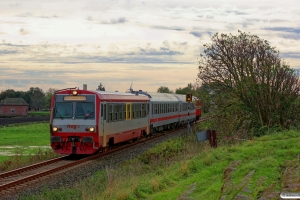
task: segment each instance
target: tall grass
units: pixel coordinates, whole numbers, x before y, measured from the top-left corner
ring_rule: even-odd
[[[126,199],[185,199],[192,197],[195,199],[231,199],[238,197],[243,199],[248,198],[253,199],[262,198],[271,199],[278,196],[280,192],[284,187],[289,186],[300,180],[299,160],[297,156],[299,153],[299,144],[300,132],[292,131],[287,131],[230,145],[223,144],[215,149],[210,148],[208,142],[197,143],[195,133],[160,144],[134,159],[122,163],[117,166],[106,166],[105,170],[100,171],[93,176],[76,184],[70,188],[62,188],[58,190],[46,190],[40,195],[33,197],[22,197],[22,199],[56,199],[60,194],[65,199],[115,199],[119,200]],[[294,188],[294,191],[299,191],[300,188]]]
[[[59,156],[51,149],[42,149],[38,148],[38,150],[32,152],[35,154],[31,155],[24,155],[24,152],[20,149],[16,149],[15,151],[15,155],[5,159],[4,161],[0,163],[0,173],[3,172],[15,169],[32,164],[51,159]]]

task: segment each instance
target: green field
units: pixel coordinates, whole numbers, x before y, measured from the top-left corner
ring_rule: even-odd
[[[4,127],[0,127],[0,138],[1,136],[0,145],[0,149],[1,147],[2,146],[20,146],[24,147],[29,146],[49,146],[50,143],[49,138],[49,123],[47,122],[45,123],[34,123],[18,125],[18,124],[8,126]]]
[[[0,138],[1,136],[0,145],[0,172],[13,169],[22,166],[57,156],[55,155],[50,147],[49,134],[49,123],[45,122],[46,123],[36,123],[16,124],[8,125],[10,126],[0,127]],[[5,165],[7,161],[10,165]]]

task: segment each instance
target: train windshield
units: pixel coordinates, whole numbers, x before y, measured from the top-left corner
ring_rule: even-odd
[[[84,102],[77,102],[76,104],[76,108],[75,117],[78,118],[90,119],[94,119],[95,113],[94,114],[95,108],[94,103]]]
[[[56,103],[55,109],[55,113],[54,117],[57,118],[71,118],[73,115],[72,108],[72,104],[71,102],[69,103]]]

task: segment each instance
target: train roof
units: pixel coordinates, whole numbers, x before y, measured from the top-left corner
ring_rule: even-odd
[[[161,102],[165,101],[178,102],[178,99],[173,95],[175,94],[165,93],[147,93],[151,96],[150,101],[157,101]]]
[[[174,94],[178,99],[178,100],[182,102],[186,102],[186,95],[178,94]]]
[[[101,100],[102,101],[108,101],[106,102],[115,101],[120,102],[129,100],[135,102],[145,102],[149,101],[149,100],[148,96],[141,94],[138,95],[129,93],[121,92],[112,92],[93,90],[75,90],[79,93],[76,95],[87,95],[96,94]],[[74,90],[62,90],[64,91],[60,91],[56,92],[56,95],[72,95],[72,91]]]
[[[97,93],[100,98],[100,99],[105,100],[134,100],[145,101],[149,101],[149,98],[145,95],[138,94],[140,95],[138,95],[129,93],[121,92],[114,92],[100,91],[96,90],[95,93]]]

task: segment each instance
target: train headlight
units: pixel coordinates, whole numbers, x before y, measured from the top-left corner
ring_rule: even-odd
[[[90,132],[94,132],[95,128],[94,127],[90,127],[89,130]]]
[[[53,131],[56,132],[58,131],[58,128],[57,127],[53,127]]]
[[[78,94],[77,90],[73,90],[72,94],[75,96]]]

